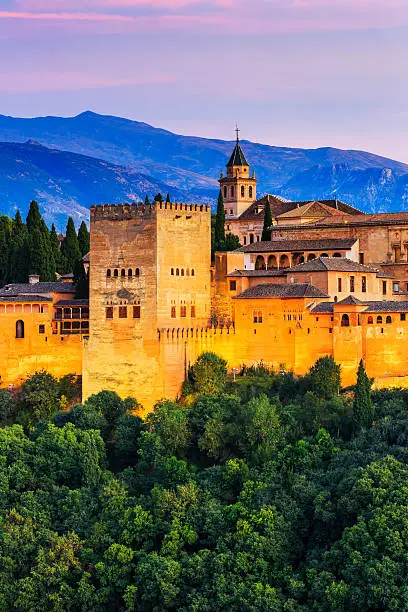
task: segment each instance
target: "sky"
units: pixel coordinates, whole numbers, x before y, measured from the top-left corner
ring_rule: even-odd
[[[149,0],[0,0],[0,114],[29,117],[43,115],[71,116],[86,110],[126,117],[181,133],[232,140],[236,121],[240,126],[242,138],[272,145],[306,147],[330,146],[366,150],[408,162],[408,0]]]

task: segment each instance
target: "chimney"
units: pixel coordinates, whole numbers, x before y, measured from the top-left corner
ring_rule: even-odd
[[[39,283],[40,279],[40,276],[36,274],[33,274],[29,275],[29,284],[32,285]]]

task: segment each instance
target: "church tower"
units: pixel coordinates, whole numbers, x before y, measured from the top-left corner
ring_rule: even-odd
[[[250,176],[250,168],[240,144],[239,137],[239,129],[236,128],[237,136],[235,148],[227,165],[227,172],[225,177],[222,172],[219,181],[222,195],[223,195],[226,217],[231,219],[239,217],[256,199],[256,188],[257,182],[254,171]]]

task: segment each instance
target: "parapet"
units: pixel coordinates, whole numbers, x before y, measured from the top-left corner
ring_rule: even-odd
[[[154,202],[149,206],[142,203],[115,204],[95,205],[90,207],[90,217],[91,221],[103,219],[114,220],[125,220],[137,218],[142,216],[146,217],[162,213],[159,211],[175,211],[188,213],[209,212],[211,209],[209,205],[157,202]]]

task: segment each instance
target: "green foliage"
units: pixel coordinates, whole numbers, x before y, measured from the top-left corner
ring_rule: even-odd
[[[214,246],[215,251],[222,249],[225,241],[225,213],[224,202],[222,194],[220,189],[219,193],[216,214],[215,223]]]
[[[201,394],[214,393],[220,393],[225,389],[227,372],[226,368],[227,362],[213,353],[209,352],[200,355],[196,362],[188,371],[188,384],[185,388],[195,393]]]
[[[265,205],[264,214],[264,218],[263,229],[261,239],[263,241],[269,241],[271,240],[272,230],[271,231],[272,223],[272,218],[271,209],[269,201],[269,199],[268,198]]]
[[[80,252],[82,257],[88,253],[90,249],[90,235],[85,221],[82,221],[80,227],[78,231],[78,241]]]
[[[308,378],[310,385],[310,389],[319,397],[326,399],[328,399],[338,394],[340,390],[341,382],[341,369],[340,365],[336,364],[332,356],[327,356],[317,360],[310,370]]]
[[[8,424],[9,420],[15,415],[17,404],[14,398],[8,390],[4,389],[0,389],[0,427],[3,427]]]
[[[73,275],[73,279],[76,285],[76,299],[89,299],[89,279],[85,271],[84,265],[80,259],[74,265]]]
[[[75,265],[81,258],[81,253],[79,245],[78,238],[75,227],[72,217],[69,217],[67,222],[66,233],[65,237],[62,242],[61,247],[61,252],[63,259],[65,267],[65,273],[73,272]]]
[[[368,378],[362,360],[360,360],[357,376],[357,381],[355,393],[353,409],[354,413],[354,425],[357,430],[371,427],[374,416],[374,407],[371,398],[371,389],[373,381]]]
[[[58,380],[49,373],[43,371],[36,373],[23,383],[21,393],[19,397],[21,419],[28,427],[32,427],[43,420],[49,420],[60,408],[61,394]]]
[[[157,202],[162,203],[163,201],[163,197],[161,193],[160,192],[154,197],[154,201]]]

